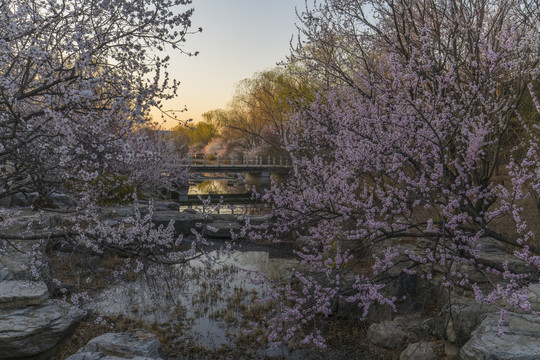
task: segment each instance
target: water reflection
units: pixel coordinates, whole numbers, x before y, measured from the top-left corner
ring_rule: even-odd
[[[254,174],[243,174],[243,178],[239,178],[237,174],[217,174],[197,174],[197,177],[190,180],[188,195],[199,195],[206,199],[209,195],[212,199],[213,206],[205,206],[197,199],[191,198],[190,203],[180,207],[180,211],[188,209],[193,209],[197,211],[220,214],[245,214],[254,215],[265,214],[267,211],[267,206],[259,202],[252,199],[252,191],[254,187],[258,193],[263,193],[269,189],[271,184],[271,177]],[[215,208],[215,204],[221,200],[223,204]]]
[[[276,174],[272,174],[269,176],[263,176],[259,174],[245,173],[240,175],[242,176],[241,180],[237,174],[227,173],[203,173],[201,174],[197,174],[197,177],[190,179],[190,184],[188,194],[193,195],[218,194],[237,194],[250,193],[254,186],[258,192],[263,192],[271,187],[271,180],[276,181],[282,181],[281,177]]]
[[[234,346],[235,340],[242,330],[240,326],[243,313],[267,295],[267,285],[253,282],[251,278],[259,273],[276,281],[282,281],[288,269],[299,266],[295,258],[282,258],[271,256],[270,251],[236,251],[227,256],[218,256],[215,252],[210,254],[209,260],[193,260],[189,265],[176,268],[177,283],[171,287],[172,299],[157,293],[157,289],[165,289],[162,285],[151,284],[143,279],[108,287],[95,295],[86,307],[104,316],[114,317],[120,315],[136,320],[141,320],[147,323],[189,325],[191,340],[208,349],[217,349],[223,345]],[[178,308],[171,305],[177,303]]]
[[[188,195],[192,195],[221,194],[237,194],[246,193],[247,189],[239,181],[214,179],[215,180],[206,180],[196,183],[190,184]]]

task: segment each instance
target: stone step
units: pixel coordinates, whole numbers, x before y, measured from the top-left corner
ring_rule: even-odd
[[[0,282],[0,309],[4,309],[23,308],[30,305],[39,305],[49,298],[49,293],[46,284],[43,282],[33,282],[22,280],[9,280]]]

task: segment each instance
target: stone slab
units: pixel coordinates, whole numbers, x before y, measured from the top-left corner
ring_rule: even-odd
[[[540,359],[540,316],[536,315],[530,315],[507,312],[501,328],[503,334],[499,334],[499,326],[500,314],[489,314],[472,334],[471,338],[462,348],[460,352],[460,359],[465,360],[489,360],[493,359],[504,360],[536,360]]]
[[[39,305],[49,298],[49,293],[46,284],[43,282],[36,282],[11,280],[9,281],[4,281],[0,282],[0,309],[4,309],[20,307],[25,307],[31,305]]]
[[[120,333],[107,333],[90,340],[86,346],[65,360],[113,360],[127,359],[148,360],[152,359],[157,360],[162,358],[160,343],[154,335],[142,330],[137,330]]]

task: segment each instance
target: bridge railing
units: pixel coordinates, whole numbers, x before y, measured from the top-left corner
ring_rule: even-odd
[[[220,156],[210,156],[204,155],[200,156],[188,155],[188,163],[194,167],[222,167],[276,167],[289,167],[290,163],[288,158],[268,156],[264,156],[248,157],[249,156],[237,157],[223,158]]]

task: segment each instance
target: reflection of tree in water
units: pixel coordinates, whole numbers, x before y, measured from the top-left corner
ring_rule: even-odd
[[[190,186],[189,192],[195,194],[220,194],[227,193],[227,189],[226,185],[219,181],[213,180],[201,181],[203,182],[193,184],[193,186]]]
[[[243,185],[237,181],[225,180],[207,180],[199,183],[191,184],[189,190],[189,194],[232,194],[245,193],[246,191]]]

